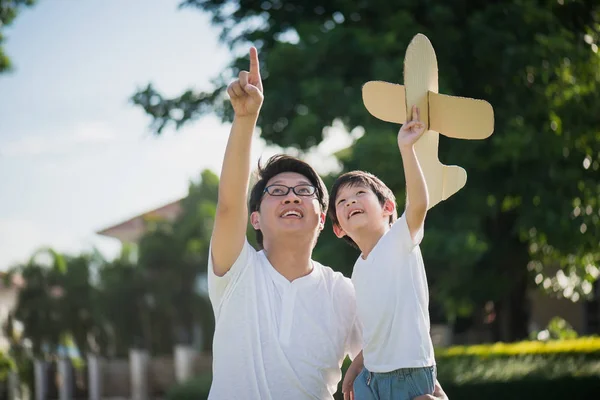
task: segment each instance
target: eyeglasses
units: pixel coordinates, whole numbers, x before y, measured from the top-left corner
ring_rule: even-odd
[[[298,185],[294,187],[290,187],[283,185],[278,184],[274,184],[269,186],[264,189],[264,193],[267,193],[272,196],[286,196],[291,190],[298,196],[302,196],[306,197],[314,195],[317,189],[313,186],[308,184],[304,184]]]

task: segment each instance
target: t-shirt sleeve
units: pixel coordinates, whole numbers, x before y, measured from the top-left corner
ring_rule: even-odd
[[[411,236],[406,218],[406,214],[404,212],[402,215],[393,225],[390,232],[393,238],[393,242],[399,245],[404,249],[409,252],[413,250],[417,246],[421,243],[424,233],[424,229],[423,225],[415,235],[414,240]]]
[[[342,307],[344,316],[343,323],[346,328],[344,347],[344,353],[353,359],[359,354],[362,349],[363,345],[362,326],[358,317],[357,311],[355,290],[351,280],[345,277],[340,279],[338,301],[339,306]]]
[[[345,350],[346,354],[353,360],[359,354],[363,347],[362,325],[359,320],[358,315],[356,315],[350,331],[346,341]]]
[[[255,250],[246,239],[241,251],[233,265],[225,275],[221,276],[217,276],[214,271],[214,267],[212,257],[212,241],[210,247],[208,265],[208,287],[209,297],[213,307],[216,316],[218,316],[218,311],[224,298],[234,289],[243,271],[252,261],[256,254]]]

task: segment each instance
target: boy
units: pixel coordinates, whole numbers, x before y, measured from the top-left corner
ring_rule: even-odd
[[[349,172],[339,177],[334,184],[331,193],[329,212],[336,236],[344,239],[362,251],[354,267],[352,280],[355,287],[358,317],[363,325],[363,354],[355,359],[349,368],[343,386],[345,398],[349,398],[354,381],[354,397],[359,400],[368,399],[383,399],[408,400],[420,396],[434,394],[436,371],[433,347],[429,333],[428,292],[426,276],[419,245],[423,236],[423,227],[428,205],[428,194],[425,180],[413,147],[425,130],[424,124],[419,121],[419,109],[412,107],[412,120],[403,125],[398,134],[398,144],[402,157],[407,189],[407,202],[404,214],[398,220],[393,192],[380,180],[371,174],[360,171]]]

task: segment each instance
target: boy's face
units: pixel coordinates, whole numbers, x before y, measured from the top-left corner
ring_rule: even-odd
[[[292,172],[284,172],[275,176],[268,181],[266,187],[267,192],[264,193],[260,204],[259,211],[251,213],[251,222],[255,229],[261,229],[265,243],[275,238],[283,238],[290,234],[296,237],[306,235],[307,239],[314,238],[317,232],[322,229],[325,219],[325,215],[322,211],[316,193],[307,196],[315,187],[306,176]],[[291,189],[286,195],[279,195],[288,190],[288,187],[296,187],[297,194]]]
[[[339,225],[334,225],[334,231],[337,237],[340,238],[347,235],[354,239],[355,235],[369,232],[380,232],[381,228],[389,224],[389,216],[393,214],[394,208],[393,202],[387,200],[382,207],[377,197],[370,187],[363,185],[347,185],[340,188],[337,194],[335,205],[335,209]]]

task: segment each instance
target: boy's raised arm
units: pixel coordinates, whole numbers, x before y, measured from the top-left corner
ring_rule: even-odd
[[[227,90],[235,115],[226,149],[220,178],[217,207],[214,228],[212,234],[212,261],[216,276],[223,276],[228,272],[239,255],[244,245],[248,216],[247,195],[250,173],[250,158],[252,137],[263,100],[263,90],[259,67],[257,51],[253,46],[250,50],[250,71],[241,71],[238,78],[228,86]]]
[[[414,240],[416,234],[422,227],[424,223],[429,201],[426,181],[415,152],[414,145],[424,132],[425,128],[424,124],[419,120],[419,111],[417,107],[413,105],[412,112],[412,119],[403,125],[398,135],[398,144],[402,157],[407,189],[406,218],[411,236]]]

